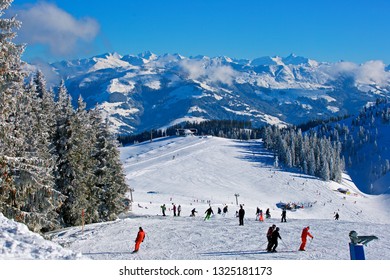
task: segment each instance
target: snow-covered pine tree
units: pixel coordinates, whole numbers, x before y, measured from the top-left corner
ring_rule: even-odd
[[[125,177],[119,157],[118,143],[113,134],[109,130],[108,121],[103,121],[99,111],[96,109],[90,111],[91,122],[97,133],[93,156],[98,163],[94,171],[94,173],[97,179],[96,185],[99,195],[99,217],[101,221],[106,221],[115,219],[119,213],[123,212],[124,209],[123,200],[128,189],[125,181]]]
[[[98,198],[96,195],[94,169],[98,162],[92,157],[93,148],[96,141],[93,129],[90,122],[86,109],[86,105],[80,95],[78,102],[78,106],[76,112],[71,118],[70,125],[72,133],[69,139],[69,143],[71,143],[71,149],[69,150],[68,159],[70,160],[74,177],[71,183],[72,191],[68,193],[69,197],[67,205],[67,223],[73,225],[82,225],[82,212],[84,211],[86,223],[98,222]]]
[[[71,98],[67,91],[64,82],[62,81],[59,88],[58,95],[58,99],[55,110],[56,114],[56,130],[53,138],[53,142],[55,146],[56,161],[55,178],[55,189],[67,197],[60,209],[60,220],[63,225],[72,225],[71,221],[74,220],[69,213],[69,207],[67,206],[73,204],[73,186],[72,184],[75,176],[72,163],[70,159],[70,152],[72,148],[72,143],[69,141],[72,134],[71,125],[71,119],[74,113],[74,111],[71,102]]]
[[[42,72],[38,70],[35,75],[33,79],[36,89],[36,93],[39,100],[40,116],[39,114],[40,121],[42,126],[44,126],[44,131],[48,134],[47,136],[51,143],[54,136],[56,128],[56,111],[54,110],[56,106],[54,99],[54,94],[52,89],[47,89],[46,81],[44,76]],[[53,150],[53,144],[49,149]]]
[[[32,127],[36,127],[36,115],[33,111],[34,103],[34,97],[32,88],[24,89],[23,84],[24,75],[21,69],[22,62],[20,58],[23,51],[23,46],[15,45],[12,41],[16,34],[13,30],[19,27],[20,23],[15,18],[7,19],[0,18],[0,156],[0,168],[4,171],[0,175],[0,210],[6,216],[25,223],[31,229],[35,231],[52,229],[56,227],[55,216],[55,211],[56,200],[53,196],[52,182],[47,170],[46,162],[38,156],[38,146],[28,141],[32,139]],[[13,1],[0,0],[0,17],[4,15],[4,11],[10,6]]]
[[[19,140],[14,138],[13,132],[15,127],[14,117],[15,118],[17,98],[17,94],[20,94],[23,78],[21,70],[21,62],[20,58],[23,51],[23,47],[14,44],[12,41],[16,34],[13,30],[20,27],[20,22],[15,19],[16,18],[6,19],[2,18],[6,9],[8,9],[12,2],[12,0],[0,0],[0,140],[0,154],[9,156],[15,151],[10,151],[14,142]]]

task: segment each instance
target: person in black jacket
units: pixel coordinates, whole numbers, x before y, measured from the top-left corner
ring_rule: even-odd
[[[286,222],[286,210],[287,209],[283,208],[281,216],[282,218],[281,217],[281,222]]]
[[[272,243],[271,239],[273,231],[275,230],[276,226],[274,223],[270,228],[269,226],[269,228],[266,235],[268,242],[267,247],[267,251],[268,251],[272,250],[270,248],[272,247]]]
[[[242,226],[244,225],[244,220],[245,210],[244,210],[242,205],[240,205],[240,209],[238,214],[239,216],[239,225]]]
[[[204,220],[209,220],[212,214],[214,214],[212,209],[211,206],[205,211],[206,216],[205,216]]]
[[[268,252],[277,252],[276,249],[278,245],[278,238],[281,239],[282,239],[279,233],[279,227],[276,227],[271,236],[271,247],[270,245],[267,249]]]
[[[195,213],[197,213],[196,209],[194,207],[191,211],[191,215],[189,216],[194,217],[195,217]]]
[[[223,209],[223,215],[224,217],[227,213],[228,211],[228,207],[226,204]]]

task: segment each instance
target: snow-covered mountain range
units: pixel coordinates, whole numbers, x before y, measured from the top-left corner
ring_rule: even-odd
[[[349,62],[328,63],[320,62],[292,54],[286,57],[262,57],[251,60],[245,59],[234,59],[223,56],[210,58],[206,56],[187,57],[177,54],[156,55],[150,52],[145,52],[138,55],[105,54],[86,59],[58,62],[51,64],[51,71],[65,80],[68,88],[75,101],[80,94],[85,100],[88,107],[98,106],[106,112],[116,131],[121,134],[135,133],[151,129],[158,129],[185,121],[197,121],[213,119],[230,119],[251,121],[256,125],[267,123],[278,124],[299,124],[312,119],[325,118],[336,115],[355,114],[364,105],[380,96],[387,95],[390,91],[390,67],[379,61],[369,61],[360,65]]]

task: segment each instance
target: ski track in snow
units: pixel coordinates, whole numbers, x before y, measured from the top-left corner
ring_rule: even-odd
[[[334,182],[325,182],[292,170],[274,169],[272,155],[263,149],[261,142],[255,141],[248,142],[209,137],[188,137],[184,138],[165,138],[121,148],[121,156],[129,186],[135,189],[133,193],[134,201],[132,211],[113,222],[87,225],[83,233],[78,226],[49,234],[53,240],[76,252],[81,252],[84,257],[93,259],[134,260],[236,260],[301,260],[349,260],[348,234],[352,230],[357,231],[359,235],[375,235],[380,239],[370,242],[365,248],[366,258],[380,260],[390,259],[390,248],[388,206],[388,196],[372,196],[360,193],[346,174],[341,185]],[[279,242],[278,253],[266,253],[266,232],[271,224],[279,225],[282,238]],[[311,203],[312,207],[287,212],[287,223],[280,223],[281,210],[274,205],[279,201],[292,202]],[[310,232],[315,236],[312,241],[308,240],[306,252],[298,252],[302,228],[309,224],[311,228]],[[235,213],[237,209],[235,193],[246,211],[245,226],[239,226]],[[138,253],[132,254],[139,225],[146,231],[146,237]],[[258,206],[264,211],[269,208],[273,217],[262,222],[255,220],[255,211]],[[204,221],[203,217],[210,200],[215,214],[210,220]],[[174,217],[171,208],[173,202],[182,207],[181,217]],[[219,206],[221,210],[226,203],[230,209],[225,217],[216,213]],[[351,191],[351,196],[335,191],[340,187],[348,187]],[[162,217],[160,207],[164,202],[167,206],[166,217]],[[196,217],[188,217],[192,208],[196,208],[198,212]],[[335,221],[333,217],[335,211],[339,212],[341,220]]]

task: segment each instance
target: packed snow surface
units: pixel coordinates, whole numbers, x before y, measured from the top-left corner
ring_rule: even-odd
[[[241,141],[210,137],[193,136],[162,138],[121,148],[121,156],[129,186],[134,190],[132,194],[134,200],[132,210],[114,222],[87,225],[83,231],[79,226],[50,234],[52,240],[75,252],[81,252],[84,257],[93,259],[180,260],[234,259],[249,260],[263,259],[272,260],[349,260],[349,232],[353,230],[360,235],[375,235],[379,239],[370,242],[365,248],[366,259],[377,260],[390,260],[389,218],[388,214],[389,196],[371,196],[360,192],[346,174],[342,184],[322,181],[294,170],[274,167],[274,159],[271,153],[263,149],[261,141]],[[266,231],[274,223],[280,228],[281,239],[276,253],[266,253]],[[275,204],[279,202],[294,203],[305,207],[287,213],[287,223],[280,223],[281,210]],[[301,230],[308,225],[315,239],[309,240],[305,252],[298,252]],[[139,252],[132,254],[135,239],[140,225],[147,234]],[[255,219],[256,206],[265,211],[269,207],[272,217],[261,222]],[[238,208],[236,196],[239,204],[243,204],[246,212],[244,226],[240,226],[235,215]],[[204,220],[205,212],[210,204],[214,212],[210,220]],[[173,216],[172,203],[183,208],[179,216]],[[224,216],[216,210],[228,206],[228,213]],[[161,204],[167,205],[166,217],[162,216]],[[190,212],[194,207],[198,212],[195,217],[190,217]],[[334,220],[335,211],[340,214],[340,220]],[[339,192],[339,188],[348,190],[347,194]]]
[[[349,260],[349,232],[353,230],[360,235],[374,235],[379,238],[365,245],[366,260],[390,260],[389,216],[389,196],[373,196],[361,193],[346,174],[342,184],[322,181],[294,170],[288,170],[282,167],[275,167],[273,155],[264,149],[261,141],[241,141],[210,137],[191,136],[162,138],[121,148],[121,158],[134,201],[130,212],[124,213],[117,221],[86,225],[84,230],[80,227],[73,227],[50,233],[46,236],[53,241],[43,239],[40,235],[29,232],[26,226],[7,219],[0,213],[0,241],[2,245],[0,259],[48,259],[175,260],[255,260],[259,259],[276,260]],[[281,238],[276,254],[266,252],[266,232],[273,223],[279,227]],[[281,210],[275,205],[280,202],[294,203],[305,207],[287,212],[287,223],[280,223]],[[298,252],[301,230],[308,225],[315,239],[309,239],[305,252]],[[132,254],[134,243],[139,227],[143,227],[146,237],[139,252]],[[269,207],[272,217],[261,222],[254,217],[257,206],[264,211]],[[244,226],[240,226],[235,215],[239,207],[236,203],[243,204],[246,212]],[[214,212],[210,220],[204,220],[205,212],[210,204]],[[172,203],[183,208],[179,216],[173,216]],[[227,204],[228,210],[226,215],[218,214],[218,207],[222,209]],[[167,205],[166,217],[162,216],[161,204]],[[189,217],[193,207],[198,211],[195,217]],[[335,211],[340,214],[340,220],[334,220]],[[337,190],[349,190],[346,194]]]

